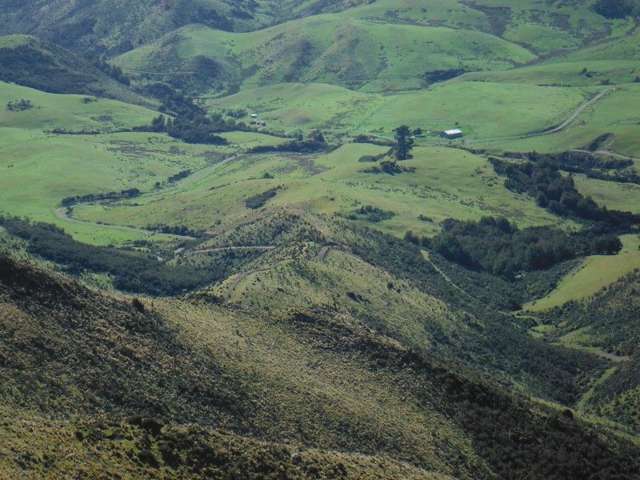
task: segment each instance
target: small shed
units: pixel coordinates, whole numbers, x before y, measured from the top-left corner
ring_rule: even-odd
[[[449,139],[453,139],[462,138],[464,134],[462,130],[460,129],[449,129],[451,130],[446,130],[442,133],[442,137]]]

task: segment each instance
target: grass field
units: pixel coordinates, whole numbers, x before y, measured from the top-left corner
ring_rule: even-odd
[[[56,211],[64,197],[122,190],[128,188],[152,189],[156,181],[161,181],[198,161],[197,157],[187,157],[171,152],[172,143],[161,137],[150,137],[146,134],[118,134],[99,136],[52,136],[28,130],[1,129],[0,154],[0,202],[2,212],[60,225],[78,238],[92,243],[107,244],[139,239],[148,235],[134,230],[67,222],[57,216]],[[203,164],[207,160],[200,157],[199,162]]]
[[[102,225],[71,222],[61,217],[59,210],[62,199],[70,196],[109,192],[132,188],[148,191],[154,190],[156,182],[162,183],[182,170],[198,170],[238,151],[258,145],[281,143],[283,139],[250,132],[236,132],[225,134],[230,144],[224,147],[192,146],[172,139],[165,135],[142,133],[108,133],[147,124],[158,113],[144,108],[116,101],[76,95],[64,95],[52,94],[12,84],[0,83],[0,209],[0,213],[22,216],[35,220],[54,223],[64,228],[79,239],[98,244],[116,244],[144,238],[161,241],[171,239],[168,235],[157,235],[120,225]],[[9,111],[5,104],[22,99],[30,100],[34,108],[18,112]],[[61,128],[71,132],[90,131],[106,132],[99,135],[57,135],[44,132]]]
[[[633,82],[640,73],[640,68],[636,60],[612,60],[585,60],[579,61],[575,60],[558,63],[541,64],[499,72],[483,72],[467,74],[463,77],[467,80],[544,85],[551,85],[563,87],[572,86],[596,86],[608,81],[617,84]]]
[[[183,181],[173,189],[150,194],[121,204],[106,206],[83,206],[76,209],[77,218],[90,221],[138,225],[162,221],[174,223],[186,222],[199,228],[210,228],[220,222],[229,222],[251,212],[244,206],[247,198],[274,188],[280,189],[267,206],[307,209],[314,212],[347,215],[361,206],[372,205],[395,214],[391,219],[370,225],[399,236],[410,230],[423,234],[433,234],[439,230],[438,223],[445,218],[476,219],[488,214],[505,215],[522,225],[552,224],[559,222],[557,218],[536,206],[529,198],[508,192],[486,160],[463,151],[443,148],[420,148],[415,151],[414,159],[401,165],[417,169],[395,176],[362,172],[372,164],[357,161],[363,156],[384,153],[386,148],[363,144],[348,144],[327,155],[317,156],[256,155],[240,157],[222,165],[214,165]],[[419,214],[428,217],[430,221],[419,220]],[[264,178],[267,173],[274,178]]]
[[[433,133],[435,135],[420,142],[440,142],[437,134],[442,130],[458,126],[463,129],[469,142],[496,141],[544,129],[559,123],[570,115],[594,90],[578,88],[572,89],[526,85],[471,82],[453,82],[425,90],[386,95],[361,93],[326,84],[284,84],[245,90],[235,95],[208,101],[208,107],[213,110],[240,106],[259,114],[269,127],[289,131],[300,129],[320,128],[336,135],[378,134],[390,139],[394,128],[404,123]]]
[[[632,183],[620,183],[587,178],[583,175],[575,175],[574,180],[577,188],[583,195],[592,197],[598,204],[603,205],[610,209],[615,210],[630,211],[634,213],[640,213],[640,186]]]
[[[52,130],[58,128],[74,131],[87,130],[105,132],[148,124],[156,113],[146,108],[117,101],[80,95],[57,95],[17,85],[0,82],[0,128],[6,127],[30,130]],[[6,108],[7,104],[21,99],[30,100],[34,108],[25,111],[13,112]]]
[[[184,144],[163,135],[140,133],[127,133],[95,135],[52,136],[30,130],[2,128],[0,138],[0,168],[3,173],[0,177],[0,212],[57,224],[81,240],[99,244],[121,243],[137,239],[166,240],[172,238],[164,235],[153,235],[126,227],[127,223],[112,225],[98,225],[91,223],[69,222],[58,214],[60,203],[65,197],[137,188],[146,192],[155,190],[156,182],[163,183],[171,176],[185,170],[196,171],[230,156],[237,150],[261,144],[278,143],[281,139],[258,134],[240,132],[228,134],[231,144],[225,147],[193,146]],[[132,224],[142,228],[151,223],[142,219]]]
[[[569,302],[588,298],[632,271],[640,267],[640,237],[636,235],[627,235],[622,237],[624,248],[617,256],[594,256],[586,258],[580,266],[566,276],[552,292],[543,298],[525,305],[524,309],[532,312],[549,310]]]
[[[612,152],[633,156],[640,156],[640,115],[636,107],[640,99],[640,84],[617,85],[614,90],[594,105],[585,110],[569,127],[562,131],[551,135],[513,140],[505,140],[498,143],[494,142],[485,142],[487,147],[515,151],[529,151],[552,152],[565,151],[572,148],[581,148],[590,143],[599,136],[606,133],[612,133],[615,137],[609,148]],[[478,145],[484,144],[481,140]]]

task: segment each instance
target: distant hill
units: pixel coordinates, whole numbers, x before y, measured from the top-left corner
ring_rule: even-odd
[[[417,88],[469,71],[503,70],[536,60],[551,53],[573,50],[592,42],[622,33],[626,19],[608,19],[594,11],[589,4],[569,5],[559,2],[541,11],[535,0],[524,0],[508,6],[489,1],[342,0],[337,2],[322,0],[253,1],[207,0],[142,0],[132,4],[114,0],[81,3],[72,9],[61,2],[45,6],[35,0],[12,2],[0,12],[0,34],[27,32],[80,53],[111,58],[133,52],[115,61],[128,73],[144,81],[170,81],[176,86],[200,93],[213,90],[216,94],[233,92],[246,84],[253,86],[296,81],[315,81],[376,90]]]
[[[199,23],[217,29],[231,31],[246,31],[272,24],[283,18],[335,10],[363,2],[365,0],[342,0],[334,3],[323,0],[287,0],[283,2],[274,0],[140,0],[133,2],[118,0],[104,0],[76,2],[72,8],[68,2],[44,2],[37,0],[4,2],[0,17],[0,32],[5,34],[26,32],[78,51],[103,52],[109,53],[126,51],[158,38],[162,35],[189,24]]]
[[[117,57],[113,62],[139,81],[169,81],[178,87],[197,92],[232,93],[241,88],[289,82],[321,82],[372,91],[416,89],[469,72],[500,71],[539,61],[550,54],[574,50],[599,39],[608,38],[624,20],[609,20],[597,14],[586,5],[573,8],[559,3],[542,12],[535,2],[528,0],[509,6],[496,7],[490,2],[395,1],[379,0],[356,5],[337,14],[324,7],[325,3],[303,3],[290,9],[293,20],[270,27],[238,32],[199,22],[169,31],[154,42],[148,42]]]
[[[218,90],[233,92],[241,87],[267,85],[289,82],[318,82],[335,84],[354,89],[364,88],[373,90],[417,88],[429,84],[429,74],[446,78],[459,75],[465,71],[505,69],[534,60],[536,56],[522,47],[483,32],[458,30],[444,27],[430,27],[396,24],[387,25],[356,19],[347,19],[342,15],[323,15],[298,20],[260,31],[247,33],[228,33],[202,26],[190,26],[171,33],[156,42],[118,57],[114,62],[131,76],[149,80],[164,79],[179,87],[199,91]]]
[[[55,93],[71,93],[84,94],[117,99],[132,103],[149,103],[149,101],[134,93],[124,84],[111,77],[85,59],[71,52],[51,43],[27,35],[12,35],[0,37],[0,81],[10,82],[48,92]]]

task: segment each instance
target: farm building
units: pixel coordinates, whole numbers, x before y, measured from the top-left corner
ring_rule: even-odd
[[[459,129],[451,129],[449,130],[445,130],[442,134],[443,137],[449,139],[455,139],[463,137],[463,131]]]

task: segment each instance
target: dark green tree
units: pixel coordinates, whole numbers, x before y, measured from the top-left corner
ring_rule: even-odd
[[[159,115],[158,117],[154,117],[152,121],[151,127],[152,131],[157,132],[165,132],[167,129],[166,120],[164,115]]]
[[[594,10],[599,14],[607,18],[624,18],[638,13],[639,7],[635,4],[633,0],[598,0],[594,5]]]
[[[414,140],[412,137],[412,133],[411,129],[407,125],[403,125],[394,130],[396,144],[394,150],[395,156],[397,160],[406,160],[412,157],[410,153],[412,149],[414,144]]]

